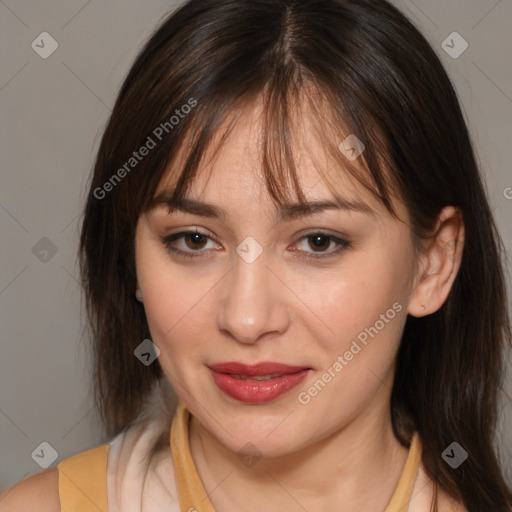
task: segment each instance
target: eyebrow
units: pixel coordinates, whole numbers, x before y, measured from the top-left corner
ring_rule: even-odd
[[[352,212],[358,212],[375,215],[375,212],[365,203],[350,201],[341,197],[336,197],[334,201],[308,201],[304,203],[288,203],[281,206],[278,211],[278,221],[289,221],[330,210],[338,210]],[[170,211],[178,211],[208,218],[217,218],[225,221],[228,216],[227,211],[216,205],[184,197],[173,200],[168,192],[163,192],[155,197],[150,201],[149,208],[151,210],[161,206],[167,207]]]

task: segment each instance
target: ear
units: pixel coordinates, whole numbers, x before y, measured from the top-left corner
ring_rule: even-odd
[[[412,316],[421,317],[434,313],[442,306],[448,295],[460,267],[462,257],[464,241],[464,226],[461,211],[452,206],[447,206],[442,209],[438,216],[432,236],[428,240],[421,253],[414,287],[411,293],[407,312]]]
[[[136,288],[135,295],[137,299],[141,302],[143,302],[143,299],[141,291],[137,280],[136,284]]]

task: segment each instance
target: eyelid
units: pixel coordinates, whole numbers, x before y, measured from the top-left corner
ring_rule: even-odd
[[[210,239],[216,241],[216,235],[208,229],[200,227],[193,226],[191,227],[185,227],[181,228],[175,232],[170,234],[164,235],[164,238],[169,238],[174,237],[179,235],[194,234],[199,234],[209,238]]]
[[[335,235],[322,229],[318,229],[316,230],[310,231],[300,236],[294,245],[311,236],[320,235],[328,239],[335,244],[335,248],[329,251],[323,252],[296,251],[293,251],[302,254],[297,258],[308,260],[327,260],[341,254],[341,253],[352,246],[346,235]]]
[[[164,235],[159,237],[162,244],[165,248],[168,251],[178,255],[191,258],[194,257],[203,257],[203,254],[211,251],[200,250],[196,251],[184,251],[171,246],[171,243],[184,237],[191,234],[198,234],[203,236],[210,240],[215,242],[215,238],[214,238],[207,229],[205,232],[200,231],[197,227],[193,228],[184,228],[181,230],[174,233],[168,235]]]

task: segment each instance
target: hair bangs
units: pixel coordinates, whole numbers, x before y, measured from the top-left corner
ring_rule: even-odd
[[[185,196],[201,168],[211,164],[243,115],[256,112],[260,119],[259,152],[261,157],[260,166],[268,194],[278,208],[293,200],[302,203],[307,202],[307,194],[300,182],[298,169],[297,154],[307,153],[319,175],[333,194],[338,195],[336,179],[341,173],[346,173],[357,181],[388,209],[392,215],[396,215],[392,202],[393,195],[398,200],[396,189],[399,185],[391,170],[393,166],[386,143],[374,120],[366,125],[352,115],[341,94],[336,95],[325,85],[319,85],[303,79],[300,69],[289,62],[285,69],[279,68],[260,90],[248,91],[236,98],[228,98],[223,90],[215,91],[203,98],[197,110],[190,118],[179,140],[175,141],[176,148],[167,156],[166,163],[147,195],[142,210],[146,211],[154,207],[157,189],[165,182],[166,195],[171,203]],[[311,149],[309,141],[314,140],[322,148],[323,164],[317,157],[318,150]],[[346,101],[353,104],[353,99]]]

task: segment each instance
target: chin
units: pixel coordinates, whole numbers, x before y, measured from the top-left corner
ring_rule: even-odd
[[[294,441],[289,432],[283,432],[279,435],[275,434],[266,435],[267,430],[258,429],[242,428],[238,431],[229,430],[233,437],[222,433],[222,439],[218,439],[227,449],[239,455],[240,457],[251,456],[255,458],[273,458],[288,455],[300,449],[300,443]]]

